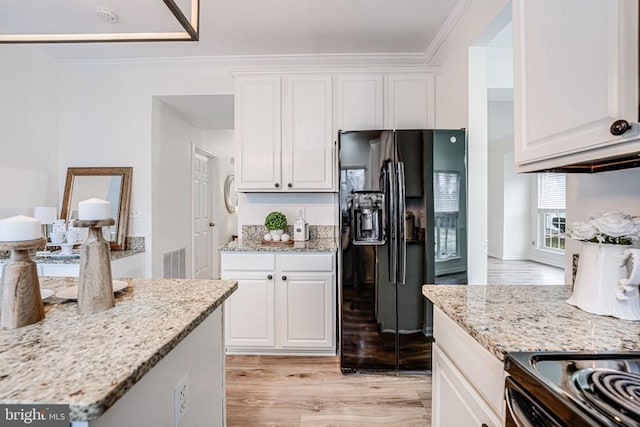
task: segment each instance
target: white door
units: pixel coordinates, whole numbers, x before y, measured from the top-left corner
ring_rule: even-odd
[[[193,219],[192,223],[193,229],[193,279],[212,279],[212,235],[211,230],[213,222],[212,215],[211,190],[210,186],[211,176],[210,158],[194,150],[192,160],[192,211]]]
[[[333,147],[332,106],[332,76],[323,74],[315,75],[287,76],[283,78],[282,113],[282,165],[283,189],[288,190],[331,190],[333,183]]]
[[[513,0],[514,71],[515,161],[520,165],[616,144],[637,136],[637,127],[621,136],[612,135],[609,128],[615,120],[624,119],[630,123],[638,121],[638,2],[625,0],[539,0],[533,1]]]

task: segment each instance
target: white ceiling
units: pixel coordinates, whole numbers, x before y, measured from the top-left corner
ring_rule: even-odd
[[[53,56],[62,59],[92,59],[170,57],[200,57],[242,55],[346,54],[365,53],[424,53],[440,28],[459,0],[208,0],[201,0],[200,13],[200,41],[62,44],[41,44],[42,48]],[[7,32],[63,29],[67,32],[90,30],[118,32],[137,27],[152,28],[165,19],[167,12],[156,7],[160,0],[60,0],[4,0],[0,17],[0,28]],[[102,23],[95,15],[96,6],[106,6],[119,17],[119,23],[115,25]]]
[[[234,95],[181,95],[179,96],[159,96],[158,98],[178,112],[185,120],[196,128],[212,130],[227,129],[234,129]]]

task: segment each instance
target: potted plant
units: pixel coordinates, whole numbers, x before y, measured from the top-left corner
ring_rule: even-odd
[[[281,236],[284,232],[287,226],[287,220],[285,215],[280,212],[277,211],[269,213],[266,217],[265,222],[265,226],[269,232],[273,236]]]

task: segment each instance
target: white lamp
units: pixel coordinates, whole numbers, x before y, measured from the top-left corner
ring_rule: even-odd
[[[45,239],[49,240],[49,226],[55,222],[57,218],[57,209],[54,207],[35,207],[33,217],[37,219],[41,222],[42,226],[43,236]]]

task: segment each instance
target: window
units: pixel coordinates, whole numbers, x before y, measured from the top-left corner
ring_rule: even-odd
[[[354,169],[342,169],[340,172],[340,199],[341,205],[346,207],[348,198],[352,191],[364,190],[365,184],[365,173],[367,171],[363,168]]]
[[[434,200],[435,222],[435,249],[436,261],[445,261],[454,258],[459,258],[458,226],[460,182],[460,176],[458,172],[435,171],[434,174]]]
[[[557,173],[538,174],[538,200],[537,204],[538,220],[538,248],[540,249],[563,252],[565,248],[565,227],[566,175]]]

